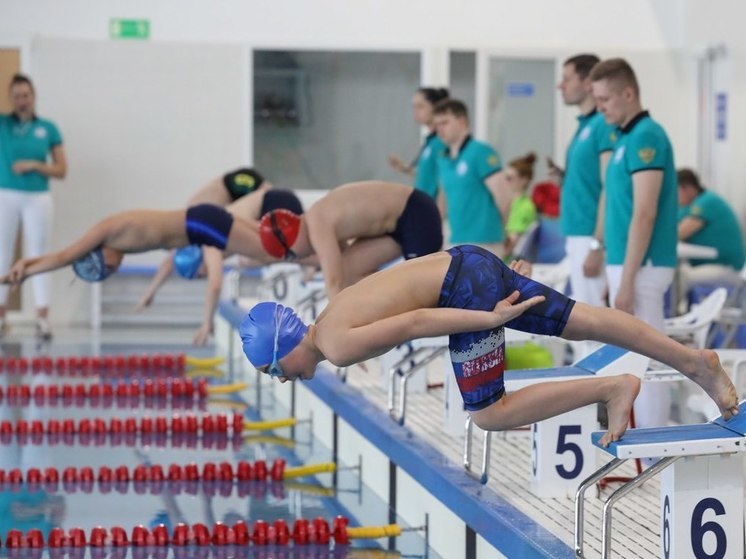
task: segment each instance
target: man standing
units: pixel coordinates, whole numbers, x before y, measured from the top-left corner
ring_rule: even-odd
[[[467,109],[463,102],[453,99],[448,99],[438,103],[434,109],[434,121],[438,135],[447,147],[438,158],[438,178],[445,193],[451,244],[477,244],[499,256],[503,256],[504,226],[510,207],[510,195],[506,188],[501,187],[502,164],[499,155],[490,145],[471,138]]]
[[[603,115],[597,111],[589,73],[600,60],[597,56],[590,54],[580,54],[565,60],[562,71],[562,78],[558,86],[565,104],[577,106],[580,112],[577,129],[567,150],[564,173],[550,161],[550,170],[560,175],[562,184],[560,223],[562,233],[566,238],[566,250],[570,264],[570,277],[573,297],[577,300],[596,306],[605,306],[604,296],[606,285],[604,270],[603,217],[603,178],[616,135],[615,127],[606,123]]]
[[[664,329],[663,297],[672,280],[676,264],[677,220],[677,185],[672,146],[664,130],[641,106],[638,82],[631,66],[624,59],[609,59],[597,64],[591,72],[592,89],[596,104],[608,123],[618,126],[618,137],[606,173],[606,190],[604,236],[607,249],[607,273],[611,306],[635,315],[660,331]],[[666,424],[670,409],[670,393],[665,384],[645,383],[635,404],[637,426],[643,427]]]

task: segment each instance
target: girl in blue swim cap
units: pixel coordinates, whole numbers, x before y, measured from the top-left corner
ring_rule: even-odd
[[[521,264],[506,266],[499,258],[479,247],[464,245],[396,265],[362,280],[333,297],[314,325],[305,326],[292,310],[273,303],[261,303],[253,308],[240,326],[245,355],[256,368],[283,380],[312,379],[318,364],[325,359],[337,366],[349,366],[380,355],[411,339],[449,335],[449,349],[457,383],[474,422],[485,430],[504,430],[539,421],[589,404],[602,403],[608,407],[609,428],[601,444],[618,440],[625,430],[641,382],[632,374],[543,383],[506,394],[503,387],[504,353],[503,326],[533,333],[558,336],[573,340],[590,339],[616,345],[665,363],[700,385],[715,401],[726,419],[739,411],[737,393],[714,352],[685,347],[625,312],[582,304],[518,273]]]

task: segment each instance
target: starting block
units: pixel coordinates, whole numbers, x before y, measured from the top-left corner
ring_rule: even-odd
[[[604,503],[602,519],[602,558],[611,558],[612,507],[625,495],[652,477],[662,472],[660,503],[661,517],[661,542],[662,556],[666,558],[743,557],[743,465],[742,454],[746,449],[746,403],[739,404],[740,414],[727,421],[719,418],[710,423],[658,428],[628,430],[620,441],[611,444],[604,450],[615,458],[582,482],[577,491],[575,502],[575,551],[577,557],[583,557],[584,511],[584,494],[587,489],[629,459],[639,458],[662,457],[659,461],[614,492]],[[591,436],[596,446],[603,433],[596,432]]]
[[[539,497],[546,498],[571,496],[575,493],[578,481],[588,476],[596,468],[596,453],[589,435],[598,428],[596,408],[593,404],[532,425],[531,430],[531,463],[532,471],[531,492]],[[614,346],[604,345],[575,365],[548,369],[516,370],[506,371],[504,375],[506,392],[511,392],[543,382],[555,382],[629,373],[641,376],[645,373],[649,359]],[[483,484],[488,481],[490,433],[484,433],[481,471],[477,477]],[[471,474],[472,421],[467,421],[465,428],[464,467]]]

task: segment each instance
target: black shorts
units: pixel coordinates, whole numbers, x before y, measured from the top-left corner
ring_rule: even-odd
[[[390,235],[401,247],[404,258],[409,259],[427,255],[441,250],[443,242],[441,215],[433,199],[424,192],[414,189],[407,201],[403,211],[398,220],[395,229]]]
[[[260,218],[271,211],[278,209],[286,209],[298,215],[303,214],[303,208],[301,203],[297,196],[292,191],[286,190],[273,189],[265,192],[259,217]]]
[[[265,180],[263,176],[253,168],[241,168],[223,175],[223,183],[229,194],[232,202],[256,190]]]
[[[220,206],[209,204],[200,204],[188,208],[186,214],[186,233],[190,244],[212,246],[224,250],[226,246],[233,223],[233,216]]]

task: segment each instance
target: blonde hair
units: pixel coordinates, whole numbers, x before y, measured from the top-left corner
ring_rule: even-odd
[[[606,80],[625,86],[633,87],[632,88],[638,97],[640,92],[638,82],[634,71],[627,61],[621,58],[614,58],[601,61],[595,65],[591,71],[590,76],[591,81],[596,82]]]

